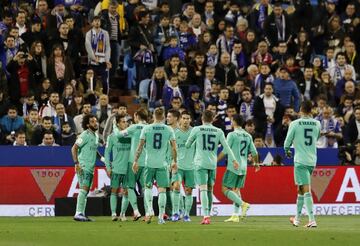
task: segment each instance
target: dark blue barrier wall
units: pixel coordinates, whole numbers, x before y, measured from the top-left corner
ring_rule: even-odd
[[[4,146],[0,146],[0,166],[73,166],[73,163],[71,155],[71,147],[24,147]],[[318,165],[338,165],[339,161],[337,156],[338,154],[338,149],[318,149]],[[258,149],[261,161],[265,159],[270,160],[277,155],[281,156],[283,160],[281,161],[286,165],[292,165],[293,160],[285,158],[284,152],[282,148],[261,148],[263,149]],[[219,167],[225,165],[224,161],[219,163]],[[103,163],[98,162],[96,165],[103,166]],[[103,148],[99,148],[100,152],[103,153]]]

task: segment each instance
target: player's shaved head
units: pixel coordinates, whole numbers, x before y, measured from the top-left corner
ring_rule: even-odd
[[[208,110],[205,110],[202,115],[202,121],[206,123],[211,123],[213,120],[214,115],[212,111]]]
[[[154,116],[156,120],[163,120],[164,118],[164,108],[160,107],[159,107],[155,109],[154,112]]]

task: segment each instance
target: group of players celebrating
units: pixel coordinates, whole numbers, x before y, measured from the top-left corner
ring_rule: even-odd
[[[72,149],[72,156],[74,161],[80,189],[77,200],[76,213],[73,220],[80,221],[93,221],[85,215],[87,195],[92,184],[96,156],[105,163],[107,172],[111,180],[111,190],[110,203],[113,221],[119,220],[127,220],[125,213],[130,202],[134,212],[134,220],[138,220],[142,216],[138,210],[137,197],[134,191],[137,181],[143,189],[145,214],[145,221],[150,224],[154,216],[153,201],[153,187],[155,180],[158,193],[158,205],[159,209],[158,224],[165,224],[165,211],[167,199],[171,199],[172,211],[171,221],[178,221],[191,222],[190,213],[193,203],[192,192],[196,184],[200,190],[200,198],[203,217],[201,224],[210,224],[210,214],[212,205],[213,189],[215,183],[217,162],[227,155],[227,168],[222,181],[222,190],[225,196],[234,203],[234,213],[224,222],[239,222],[240,214],[243,219],[251,205],[242,200],[240,189],[244,187],[248,163],[248,157],[251,153],[256,172],[260,169],[258,155],[251,136],[241,127],[244,123],[241,115],[234,115],[231,121],[234,131],[228,134],[227,139],[222,130],[212,125],[214,117],[213,112],[205,110],[202,115],[202,125],[191,127],[191,116],[186,110],[180,113],[174,109],[167,112],[165,125],[165,112],[163,108],[156,108],[153,113],[153,123],[147,125],[148,113],[143,109],[139,109],[134,115],[135,124],[128,126],[127,120],[125,116],[118,115],[113,126],[113,133],[108,137],[105,150],[105,157],[101,156],[97,150],[99,143],[99,138],[96,132],[98,127],[97,118],[92,115],[84,116],[82,128],[86,129],[78,138]],[[285,152],[291,158],[290,146],[295,145],[295,181],[298,186],[297,214],[289,220],[295,226],[299,226],[302,208],[305,203],[309,218],[309,222],[306,226],[311,228],[317,226],[312,210],[313,204],[310,189],[310,178],[316,162],[316,142],[320,133],[320,126],[319,122],[311,118],[311,102],[305,101],[301,106],[302,118],[291,123],[285,143]],[[116,213],[119,189],[123,190],[120,217]],[[185,198],[180,194],[180,188],[184,184]],[[218,155],[219,144],[223,147],[223,151]]]

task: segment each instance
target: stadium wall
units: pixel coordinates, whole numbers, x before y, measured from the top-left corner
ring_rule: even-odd
[[[77,180],[71,159],[70,149],[65,147],[48,148],[44,147],[30,147],[24,148],[0,147],[0,216],[54,216],[54,204],[55,198],[68,197],[76,197],[78,192]],[[332,157],[337,156],[337,151],[332,149],[319,150],[319,162],[312,178],[312,189],[315,205],[315,214],[320,215],[360,215],[360,167],[354,166],[335,166],[339,162]],[[288,161],[285,166],[275,167],[263,167],[260,172],[255,173],[253,168],[249,168],[245,186],[242,195],[244,199],[252,204],[249,215],[286,215],[293,214],[295,210],[296,190],[293,180],[293,169]],[[221,183],[223,174],[225,170],[224,163],[220,163],[217,172],[217,179],[214,191],[214,204],[211,214],[219,216],[232,214],[232,204],[221,192]],[[99,163],[96,168],[92,190],[99,189],[110,183],[104,168]],[[262,159],[270,161],[273,156],[283,153],[281,149],[259,149]],[[198,190],[194,190],[194,196],[198,196]],[[201,214],[200,206],[198,206],[197,214]],[[156,188],[153,192],[156,196]]]

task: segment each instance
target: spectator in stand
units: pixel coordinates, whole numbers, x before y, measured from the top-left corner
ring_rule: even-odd
[[[271,65],[273,61],[273,60],[272,56],[268,50],[268,44],[263,40],[258,43],[258,47],[256,51],[251,55],[251,63],[259,66],[260,64],[265,63],[269,65]]]
[[[295,59],[297,64],[301,67],[303,67],[310,62],[310,58],[312,53],[312,47],[308,39],[308,34],[304,31],[300,31],[297,36],[298,37],[294,39],[295,53]]]
[[[156,46],[157,55],[158,54],[163,54],[163,50],[169,45],[170,37],[175,36],[176,36],[177,39],[177,32],[174,27],[170,24],[170,16],[166,15],[162,15],[160,18],[160,22],[158,26],[156,28],[154,35],[154,42]]]
[[[328,70],[334,85],[336,86],[339,81],[343,78],[346,70],[349,69],[352,71],[352,78],[354,82],[356,80],[356,76],[355,70],[353,66],[346,63],[346,57],[345,53],[341,52],[337,53],[336,56],[335,60],[336,60],[335,66],[329,67]]]
[[[254,121],[253,120],[249,120],[245,122],[244,128],[246,132],[247,132],[254,138],[255,133],[256,134]]]
[[[228,107],[226,111],[226,116],[224,122],[224,126],[225,130],[224,131],[225,135],[226,135],[232,131],[233,131],[233,127],[232,126],[231,121],[234,115],[237,114],[237,110],[235,105],[228,105]]]
[[[51,86],[51,83],[49,79],[45,78],[46,79],[41,80],[41,84],[36,89],[36,100],[38,103],[39,107],[46,105],[49,99],[50,95],[53,90]]]
[[[75,89],[71,83],[67,84],[66,84],[64,88],[64,92],[63,93],[60,101],[66,106],[64,107],[68,107],[74,99]]]
[[[211,43],[207,51],[206,52],[206,61],[208,66],[210,66],[215,67],[217,64],[219,59],[219,55],[218,50],[215,44]]]
[[[99,96],[103,94],[103,86],[100,77],[96,76],[95,71],[91,68],[89,68],[85,70],[84,75],[80,78],[78,83],[77,84],[77,91],[81,93],[91,104],[93,106],[95,105],[98,100]]]
[[[317,80],[315,79],[313,75],[314,75],[312,66],[308,65],[304,68],[304,75],[302,79],[298,82],[298,87],[301,94],[303,100],[308,100],[315,101],[316,98],[319,94],[319,84]]]
[[[47,116],[46,116],[42,118],[41,123],[40,125],[35,126],[32,136],[31,141],[31,145],[37,145],[41,144],[44,134],[47,131],[51,131],[53,134],[57,143],[59,143],[59,136],[56,132],[55,129],[52,124],[52,120],[51,117]]]
[[[323,95],[327,98],[328,104],[333,107],[336,105],[335,100],[335,88],[331,80],[329,73],[325,70],[325,71],[321,73],[321,79],[319,85],[319,93]]]
[[[275,3],[273,7],[273,11],[266,19],[264,25],[264,33],[265,39],[270,48],[277,47],[279,42],[284,41],[288,43],[290,43],[290,42],[292,38],[292,26],[288,15],[284,12],[282,8],[281,3],[277,2],[278,3]]]
[[[288,57],[290,52],[289,52],[287,43],[285,41],[281,41],[275,49],[275,51],[273,54],[273,61],[271,65],[272,68],[276,69],[285,65],[286,58]]]
[[[81,114],[81,110],[83,105],[84,99],[83,94],[79,92],[76,92],[74,95],[74,99],[69,106],[66,106],[66,113],[72,117],[74,118],[77,115]]]
[[[269,0],[260,0],[259,3],[255,4],[249,15],[250,23],[251,28],[256,31],[256,32],[258,36],[262,35],[264,32],[264,27],[265,21],[271,14],[273,10],[272,6],[270,5]]]
[[[33,78],[34,72],[34,64],[33,59],[31,55],[20,50],[15,56],[9,63],[7,67],[7,71],[12,75],[9,80],[9,94],[11,103],[15,105],[20,106],[21,101],[29,92],[35,88],[34,77]]]
[[[29,54],[33,57],[34,67],[34,75],[33,75],[36,88],[40,86],[41,81],[43,81],[43,79],[47,77],[47,58],[45,54],[45,50],[44,45],[45,44],[40,41],[34,41],[31,46]]]
[[[205,108],[205,104],[203,102],[200,98],[200,94],[201,90],[198,86],[194,85],[189,87],[189,97],[186,99],[185,104],[188,111],[191,115],[193,120],[194,119],[198,119],[201,115]]]
[[[338,116],[343,117],[345,122],[348,123],[350,118],[353,114],[354,106],[354,99],[352,96],[346,95],[343,98],[343,102],[339,104],[337,108],[337,112],[336,112]]]
[[[197,39],[206,31],[207,27],[202,21],[201,16],[200,14],[196,13],[195,13],[192,18],[190,22],[189,21],[189,26],[190,32],[191,32],[195,35]]]
[[[16,21],[15,25],[19,30],[19,36],[20,36],[26,32],[27,31],[26,20],[26,12],[22,10],[19,10],[16,15]]]
[[[101,77],[103,91],[106,95],[108,93],[109,85],[109,80],[108,71],[112,66],[110,59],[111,52],[110,41],[109,35],[107,31],[101,28],[101,19],[99,16],[95,16],[92,21],[92,29],[86,33],[85,44],[86,51],[88,56],[88,60],[91,67],[97,76]]]
[[[46,16],[46,26],[45,30],[50,41],[56,38],[57,31],[60,25],[64,22],[64,18],[67,14],[67,12],[65,9],[64,0],[54,0],[54,7]]]
[[[251,92],[249,88],[245,88],[242,92],[241,94],[242,96],[242,102],[239,109],[239,113],[243,118],[246,121],[254,118],[254,100],[252,96]]]
[[[178,97],[174,96],[176,97],[172,97],[171,101],[170,105],[171,104],[169,109],[171,109],[178,110],[180,113],[180,110],[183,106],[184,108],[184,110],[186,110],[185,105],[184,107],[182,98]]]
[[[54,146],[59,146],[56,142],[55,144],[55,139],[53,133],[50,131],[45,131],[43,136],[42,143],[37,146],[49,146],[47,147]]]
[[[294,106],[295,111],[297,112],[299,111],[300,103],[300,94],[296,84],[293,80],[290,80],[289,76],[289,72],[286,68],[282,67],[284,68],[280,68],[279,74],[279,78],[276,78],[274,82],[274,86],[275,96],[279,98],[282,105],[282,106],[287,107],[293,104]]]
[[[41,117],[42,118],[46,116],[52,117],[56,115],[56,110],[55,108],[56,106],[59,102],[59,93],[55,92],[51,92],[50,97],[47,103],[47,104],[42,106],[39,112],[39,114]]]
[[[236,34],[235,34],[237,39],[243,43],[246,39],[246,36],[248,28],[248,23],[247,19],[243,18],[241,18],[237,21],[236,28]]]
[[[179,68],[184,65],[181,62],[178,54],[173,54],[169,60],[165,62],[165,66],[164,67],[166,74],[168,77],[172,75],[177,75],[179,71]]]
[[[38,0],[37,5],[35,11],[35,16],[40,18],[41,22],[41,26],[44,31],[46,29],[47,19],[48,16],[50,11],[49,10],[47,0]]]
[[[264,139],[266,135],[270,133],[272,138],[275,130],[281,122],[284,110],[279,100],[273,93],[273,83],[266,83],[264,87],[264,93],[257,97],[256,97],[253,108],[254,121],[255,125],[256,132],[261,133]]]
[[[135,62],[137,74],[137,87],[139,84],[139,82],[150,77],[154,69],[156,64],[155,60],[156,52],[154,45],[153,37],[150,27],[149,29],[150,21],[150,13],[147,11],[142,11],[138,13],[138,22],[130,29],[129,36],[129,41],[131,48],[133,57],[136,57]]]
[[[260,73],[255,77],[254,83],[252,86],[254,91],[254,95],[257,96],[258,96],[264,92],[264,90],[265,84],[274,82],[274,77],[271,73],[271,71],[270,66],[266,63],[261,63],[259,69],[260,69]]]
[[[264,142],[262,134],[258,133],[255,133],[253,137],[254,144],[256,148],[263,148],[267,147]]]
[[[1,86],[0,88],[0,118],[4,116],[5,115],[6,115],[8,108],[11,105],[10,102],[7,97],[3,88]]]
[[[64,122],[62,125],[61,134],[61,146],[71,146],[75,143],[76,139],[76,135],[71,128],[68,122]]]
[[[343,46],[345,34],[343,30],[341,20],[339,16],[338,15],[334,15],[328,19],[328,26],[326,36],[325,38],[329,47],[334,47],[335,49],[335,53],[337,53],[341,50],[338,48]]]
[[[74,79],[75,74],[74,73],[73,66],[68,56],[66,56],[64,49],[62,44],[56,44],[52,47],[52,51],[48,60],[47,69],[47,74],[52,84],[53,89],[60,94],[62,94],[64,90],[65,83],[70,83],[72,79]]]
[[[359,88],[356,87],[355,83],[351,80],[350,80],[345,83],[344,91],[340,99],[340,103],[343,103],[343,101],[346,96],[350,96],[351,97],[354,99],[359,99],[360,97],[360,93]]]
[[[274,138],[276,146],[279,147],[283,146],[284,144],[285,138],[289,128],[290,123],[295,119],[290,115],[288,114],[284,114],[283,118],[282,116],[282,120],[281,124],[279,124],[275,130],[274,134]]]
[[[31,28],[28,29],[25,33],[21,34],[20,33],[21,38],[24,42],[27,48],[30,49],[34,42],[39,42],[45,44],[47,43],[47,37],[45,33],[45,32],[42,31],[41,20],[39,17],[35,16],[32,21],[31,24]]]
[[[192,33],[191,33],[189,29],[188,22],[183,20],[180,24],[179,35],[179,42],[180,48],[186,52],[194,47],[196,47],[197,43],[197,41],[196,36]]]
[[[205,76],[205,70],[207,65],[205,57],[206,58],[205,54],[204,54],[199,51],[198,50],[195,54],[193,61],[189,64],[188,69],[189,73],[189,77],[193,84],[197,85],[200,89],[203,88],[203,83]]]
[[[221,86],[219,93],[219,95],[217,103],[217,110],[219,117],[219,119],[223,121],[224,122],[226,115],[226,111],[228,104],[229,94],[229,90],[227,87],[223,86]]]
[[[82,114],[78,115],[77,114],[74,118],[74,122],[76,130],[75,131],[76,135],[82,134],[81,133],[85,130],[82,127],[83,116],[88,115],[91,113],[91,104],[88,102],[84,102],[82,109]]]
[[[2,68],[5,72],[6,76],[8,77],[11,75],[10,74],[7,70],[6,66],[11,62],[18,52],[18,48],[15,45],[15,38],[12,36],[7,36],[5,40],[4,39],[4,47],[2,44],[3,42],[0,45],[0,56]],[[3,41],[3,40],[2,36],[0,34],[0,41]]]
[[[25,127],[26,139],[27,142],[30,143],[35,129],[41,122],[38,112],[38,111],[39,110],[31,108],[33,109],[30,109],[28,117],[27,116],[24,120]]]
[[[21,130],[20,130],[15,133],[15,140],[13,144],[13,146],[27,146],[26,137],[25,132]]]
[[[216,78],[222,85],[227,86],[231,86],[235,83],[238,76],[238,72],[236,67],[232,62],[231,64],[230,54],[228,53],[223,53],[220,57],[220,61],[216,66],[215,76]]]
[[[109,117],[111,116],[112,112],[112,107],[109,103],[109,98],[107,95],[103,94],[99,96],[99,102],[94,106],[92,108],[92,114],[96,116],[98,120],[99,124],[99,133],[102,134],[106,122]]]
[[[360,107],[355,107],[353,115],[350,119],[349,122],[345,128],[344,136],[344,140],[346,144],[354,144],[355,142],[356,141],[360,139]]]
[[[234,31],[234,27],[230,25],[227,25],[225,28],[224,33],[221,35],[219,37],[216,42],[219,52],[218,51],[219,55],[220,56],[225,53],[231,54],[233,50],[233,46],[236,39],[235,38]]]
[[[347,63],[348,64],[353,66],[355,70],[356,73],[355,77],[359,79],[360,77],[360,57],[358,53],[356,51],[356,46],[354,42],[352,41],[345,43],[345,52]]]
[[[203,89],[202,97],[203,97],[205,103],[209,102],[210,100],[211,94],[211,90],[212,84],[216,82],[215,75],[215,68],[210,66],[207,66],[205,70],[205,77],[203,85],[203,87],[199,89]]]
[[[10,106],[7,111],[7,115],[3,116],[0,120],[0,126],[2,133],[5,137],[5,144],[12,144],[15,140],[15,132],[24,128],[24,121],[23,117],[19,116],[18,113],[17,107],[13,106]]]
[[[242,92],[245,88],[245,82],[241,79],[237,79],[237,80],[234,85],[233,91],[230,91],[229,101],[231,103],[229,104],[236,105],[239,109],[242,102]]]
[[[203,53],[207,53],[209,50],[211,45],[214,45],[215,52],[211,52],[216,55],[217,58],[218,51],[215,43],[213,43],[212,38],[210,31],[206,31],[198,37],[199,40],[197,44],[196,50],[200,50]],[[216,62],[213,57],[213,62]],[[206,64],[210,65],[209,63]],[[209,61],[209,59],[206,60]],[[214,67],[216,65],[215,63]]]
[[[24,102],[22,106],[22,111],[21,115],[25,118],[27,118],[31,109],[34,109],[38,111],[39,107],[37,102],[35,101],[35,97],[34,93],[30,92],[24,97]]]
[[[126,117],[127,121],[129,121],[131,120],[131,116],[128,114],[127,110],[127,106],[125,103],[121,102],[120,102],[117,109],[106,121],[103,133],[103,140],[105,144],[107,141],[107,139],[112,132],[113,128],[113,125],[116,121],[116,119],[115,119],[117,115],[124,116]]]
[[[64,55],[70,59],[73,69],[77,68],[79,63],[80,63],[80,48],[82,44],[79,41],[74,35],[77,35],[73,33],[70,33],[70,29],[68,24],[66,22],[62,22],[64,23],[61,23],[58,29],[58,33],[57,33],[55,38],[52,40],[50,48],[51,49],[56,45],[61,45],[63,49]]]
[[[243,51],[243,47],[241,42],[239,41],[235,41],[233,46],[233,50],[231,54],[231,62],[236,66],[238,75],[242,77],[245,73],[246,72],[247,60],[245,52]]]
[[[183,101],[184,99],[184,95],[178,84],[179,84],[179,82],[178,77],[173,75],[174,76],[171,76],[168,83],[166,84],[165,85],[163,89],[162,96],[163,105],[165,106],[165,109],[169,109],[172,97],[178,97],[182,98]]]
[[[284,66],[289,72],[290,78],[296,82],[297,84],[299,80],[300,81],[303,76],[303,74],[301,70],[301,66],[300,68],[296,63],[295,57],[291,55],[290,55],[286,58],[285,62],[285,66]]]
[[[346,82],[349,81],[353,81],[353,70],[350,68],[346,68],[344,71],[343,77],[339,80],[337,81],[335,89],[335,99],[337,104],[339,103],[341,98],[344,93],[345,87]]]
[[[124,17],[124,11],[123,4],[119,5],[119,3],[115,0],[110,0],[108,10],[103,9],[101,13],[101,25],[102,29],[107,31],[109,35],[110,41],[110,47],[111,51],[110,60],[111,63],[110,76],[113,77],[116,75],[116,71],[118,68],[120,55],[121,55],[120,51],[120,47],[122,40],[124,40],[127,33],[127,23]]]
[[[55,107],[56,113],[56,115],[52,117],[52,122],[55,129],[59,136],[60,135],[61,135],[62,126],[65,122],[69,124],[71,128],[71,129],[74,133],[76,129],[75,124],[73,118],[65,113],[65,107],[62,103],[58,103]]]
[[[338,148],[338,144],[337,141],[341,139],[342,139],[342,134],[340,125],[333,115],[333,110],[330,106],[326,106],[323,111],[322,116],[321,118],[316,118],[320,121],[321,125],[321,136],[318,140],[317,145],[318,148]]]
[[[152,109],[163,105],[162,96],[162,92],[164,87],[167,82],[167,76],[163,68],[159,67],[157,67],[154,71],[151,81],[149,83],[148,96],[149,94],[149,108]]]
[[[175,54],[177,54],[179,57],[181,61],[185,61],[185,55],[184,51],[180,48],[178,44],[178,40],[177,36],[173,36],[169,37],[169,44],[163,51],[163,60],[165,61],[169,59]]]
[[[323,68],[323,64],[322,57],[318,56],[314,56],[312,59],[312,63],[314,75],[314,77],[319,83],[321,80],[321,74],[326,70]]]

